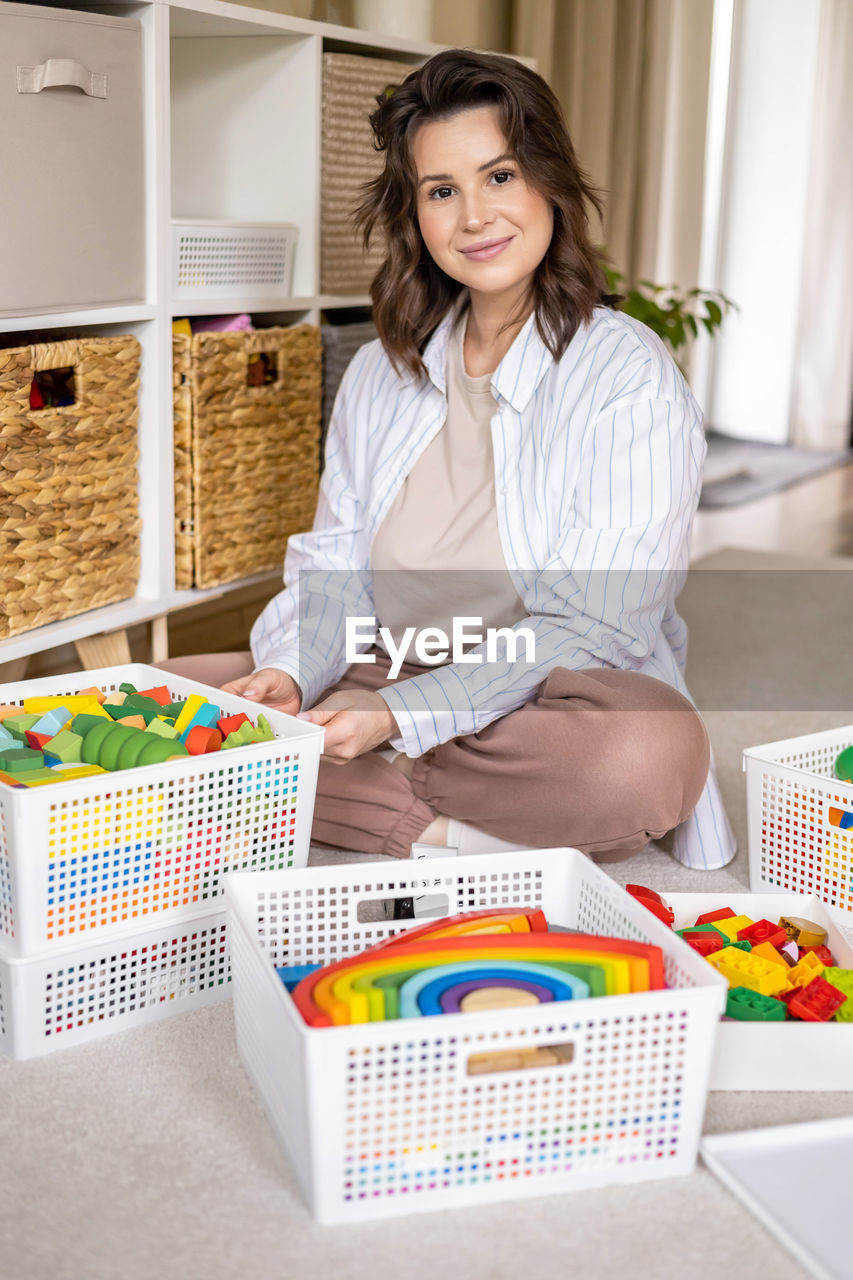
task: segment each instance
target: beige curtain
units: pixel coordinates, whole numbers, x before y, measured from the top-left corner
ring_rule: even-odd
[[[823,0],[820,26],[806,224],[800,295],[799,320],[794,361],[791,412],[791,435],[794,445],[824,449],[843,448],[850,444],[853,403],[853,6],[849,0]]]
[[[605,196],[606,211],[601,235],[614,263],[631,280],[644,278],[685,288],[708,283],[697,280],[701,237],[705,141],[713,0],[515,0],[512,6],[512,52],[533,56],[562,101],[580,160]]]

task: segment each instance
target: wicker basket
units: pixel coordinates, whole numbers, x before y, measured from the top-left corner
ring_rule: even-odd
[[[139,576],[138,459],[137,431],[140,346],[132,335],[49,342],[0,350],[0,529],[3,535],[0,559],[0,636],[10,636],[133,596]],[[73,370],[66,384],[73,403],[31,410],[30,397],[35,377],[59,370]]]
[[[288,535],[311,527],[317,498],[321,409],[321,340],[318,326],[303,325],[246,332],[210,332],[173,336],[175,458],[176,586],[212,587],[281,566]],[[250,385],[255,356],[266,362],[269,381],[261,385]]]
[[[369,116],[375,110],[377,97],[387,86],[399,84],[413,69],[409,64],[348,54],[326,53],[323,60],[321,219],[321,292],[331,294],[366,293],[383,257],[381,243],[374,242],[366,255],[352,226],[352,214],[364,184],[381,171],[383,160],[374,148]]]

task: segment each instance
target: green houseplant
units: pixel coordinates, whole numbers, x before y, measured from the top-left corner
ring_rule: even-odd
[[[646,280],[639,280],[635,286],[625,288],[625,277],[613,267],[605,266],[605,272],[609,291],[622,296],[618,309],[639,320],[653,330],[669,348],[680,367],[689,350],[689,343],[700,333],[700,327],[713,337],[730,310],[737,310],[736,304],[720,292],[695,288],[682,292],[675,286],[658,285]]]

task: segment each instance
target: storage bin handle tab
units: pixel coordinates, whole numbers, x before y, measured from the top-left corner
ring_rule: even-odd
[[[75,87],[81,89],[89,97],[107,99],[107,74],[92,72],[75,59],[51,58],[36,67],[17,66],[17,91],[22,94],[31,93],[39,93],[48,88],[61,87]]]

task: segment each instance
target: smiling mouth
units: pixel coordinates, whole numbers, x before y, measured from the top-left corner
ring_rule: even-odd
[[[466,258],[476,261],[488,261],[495,257],[512,241],[513,237],[509,236],[481,242],[460,250]]]

